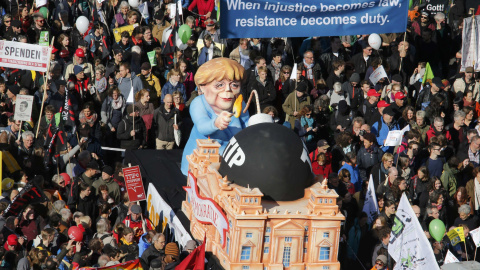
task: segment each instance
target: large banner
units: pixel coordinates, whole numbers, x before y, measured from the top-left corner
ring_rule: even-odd
[[[3,39],[0,43],[0,67],[16,68],[19,69],[32,70],[42,72],[46,72],[49,59],[49,54],[50,48],[47,46],[43,46],[30,44],[19,42],[3,41]]]
[[[12,201],[8,206],[5,211],[3,215],[4,218],[11,216],[17,216],[24,210],[27,205],[32,204],[42,203],[48,201],[48,199],[45,195],[42,189],[40,189],[33,181],[26,184],[20,192]]]
[[[114,265],[105,267],[84,267],[78,269],[80,270],[116,270],[120,269],[129,270],[139,270],[143,269],[140,262],[140,259],[135,259],[137,260],[127,261],[127,262]]]
[[[258,38],[281,37],[300,37],[367,34],[374,33],[397,33],[406,31],[409,0],[353,0],[347,1],[327,0],[319,1],[309,0],[289,1],[285,0],[275,1],[253,0],[221,0],[221,17],[221,38]]]
[[[185,246],[188,240],[192,240],[191,236],[183,226],[171,207],[165,202],[158,192],[153,184],[149,182],[147,197],[147,211],[148,217],[154,226],[163,226],[161,231],[165,233],[167,226],[169,233],[173,235],[175,241],[179,243],[183,247]],[[169,234],[165,236],[169,239]]]
[[[480,15],[476,15],[474,20],[470,17],[464,19],[462,39],[463,39],[462,46],[461,72],[464,72],[466,67],[474,66],[475,71],[480,71],[480,44],[479,46],[480,38]]]

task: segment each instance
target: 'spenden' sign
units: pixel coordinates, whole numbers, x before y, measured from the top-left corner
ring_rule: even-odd
[[[18,69],[31,70],[42,72],[46,72],[49,60],[50,51],[50,47],[30,44],[19,42],[4,41],[0,41],[0,67],[14,68]]]

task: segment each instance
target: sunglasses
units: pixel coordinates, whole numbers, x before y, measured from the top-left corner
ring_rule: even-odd
[[[285,74],[290,74],[290,72],[282,72]]]
[[[311,113],[307,114],[304,115],[308,116],[311,116]]]
[[[37,21],[42,23],[46,21],[42,19],[41,20],[37,20]]]
[[[10,20],[6,21],[3,22],[7,23],[10,23],[12,21]]]

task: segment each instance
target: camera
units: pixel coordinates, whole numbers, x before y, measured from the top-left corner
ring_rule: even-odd
[[[366,133],[366,131],[364,130],[360,130],[359,132],[359,136],[364,136]]]

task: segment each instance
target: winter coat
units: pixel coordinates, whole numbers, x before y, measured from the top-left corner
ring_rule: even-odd
[[[293,130],[294,129],[296,116],[294,116],[294,111],[300,112],[301,109],[306,106],[311,104],[311,100],[309,96],[305,96],[308,94],[305,94],[299,99],[296,94],[296,91],[293,91],[293,92],[289,94],[282,106],[284,113],[285,111],[286,117],[286,121],[288,121],[291,125],[291,129]]]
[[[142,80],[133,73],[131,73],[131,75],[132,76],[123,78],[117,79],[117,82],[118,88],[123,96],[128,100],[130,93],[131,88],[133,87],[133,95],[134,95],[138,92],[144,88],[142,81]]]
[[[140,261],[143,268],[144,269],[150,269],[150,265],[151,261],[155,259],[159,259],[163,261],[163,257],[165,256],[164,250],[157,250],[153,244],[152,244],[147,248],[146,248],[144,252],[140,255]]]
[[[274,102],[276,98],[276,92],[273,84],[268,78],[265,82],[265,84],[262,84],[257,78],[255,81],[249,84],[248,95],[249,96],[252,91],[255,90],[257,91],[260,105],[260,109],[262,112],[265,107],[274,105]],[[256,100],[254,104],[256,105],[256,104]],[[255,107],[252,108],[256,108],[256,106]]]
[[[114,199],[115,203],[116,204],[120,203],[121,199],[120,187],[119,186],[113,179],[110,179],[110,181],[106,181],[101,177],[95,181],[92,186],[96,189],[96,195],[100,194],[99,193],[99,188],[101,185],[105,185],[108,187],[109,195],[110,197]]]
[[[444,188],[448,193],[450,197],[454,197],[457,187],[457,178],[459,171],[457,168],[452,168],[447,164],[449,163],[445,163],[443,167],[443,172],[440,178],[441,181]]]
[[[388,170],[383,166],[383,162],[380,162],[373,166],[370,172],[373,178],[374,188],[376,191],[378,187],[378,186],[384,183],[386,179],[388,174]]]
[[[363,56],[363,52],[362,52],[355,54],[350,61],[352,62],[355,68],[355,72],[359,74],[361,79],[364,79],[366,74],[367,68],[371,66],[372,56],[369,57],[367,61],[366,62]]]
[[[441,135],[445,135],[446,139],[450,142],[452,139],[450,135],[449,131],[445,130],[445,129],[441,132],[436,131],[433,126],[433,124],[432,124],[426,134],[426,139],[425,144],[428,145],[431,138],[434,137]]]
[[[338,175],[342,169],[345,169],[349,171],[351,176],[350,175],[350,179],[351,183],[355,186],[355,191],[360,191],[361,189],[362,183],[362,179],[361,181],[360,176],[358,166],[356,166],[354,167],[346,162],[345,162],[343,166],[338,170]]]
[[[119,124],[117,132],[117,139],[121,140],[120,144],[121,148],[126,149],[138,149],[141,145],[142,147],[146,146],[146,128],[142,118],[140,117],[135,117],[135,125],[133,125],[133,120],[131,116],[125,116]],[[131,136],[130,132],[132,131],[135,126],[135,139]]]
[[[145,238],[145,237],[147,234],[148,233],[144,233],[139,239],[139,244],[138,242],[139,250],[139,257],[143,256],[142,255],[148,247],[152,245],[152,243],[147,242]]]
[[[105,124],[107,124],[110,129],[113,127],[112,123],[110,122],[112,118],[113,114],[113,110],[114,110],[112,106],[113,98],[109,96],[104,101],[101,108],[101,122]],[[121,108],[121,112],[123,116],[124,112],[124,111],[126,107],[126,102],[125,97],[122,96],[123,100],[123,104]]]
[[[360,174],[362,181],[367,181],[369,178],[371,171],[374,166],[375,165],[381,162],[382,157],[384,153],[379,147],[375,146],[374,145],[372,151],[370,152],[366,150],[364,146],[362,146],[358,152],[357,155],[357,167],[359,168]]]
[[[174,132],[174,120],[176,114],[177,116],[177,125],[181,126],[181,121],[182,121],[179,110],[173,107],[170,112],[166,111],[164,106],[161,106],[155,110],[154,113],[153,123],[156,136],[157,139],[164,141],[171,142],[175,141]]]
[[[203,47],[200,52],[198,58],[197,62],[198,66],[200,66],[208,61],[209,61],[208,50],[208,48],[207,47]],[[217,56],[220,57],[222,56],[222,53],[220,49],[213,44],[212,43],[213,49],[213,55],[212,59]]]

